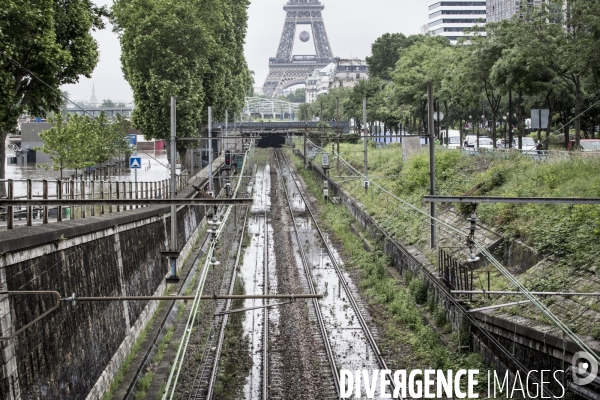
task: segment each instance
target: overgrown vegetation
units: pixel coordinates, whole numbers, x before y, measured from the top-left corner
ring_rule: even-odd
[[[485,203],[475,208],[481,222],[503,235],[507,241],[520,240],[550,261],[524,272],[518,277],[530,290],[547,291],[596,291],[600,289],[600,271],[596,260],[600,250],[600,215],[596,206],[586,205],[499,204]],[[600,181],[596,178],[600,172],[600,160],[592,157],[567,157],[542,161],[515,152],[492,155],[469,155],[456,151],[440,149],[436,152],[436,194],[461,195],[479,187],[472,195],[554,197],[600,197]],[[388,196],[373,185],[366,196],[360,180],[340,179],[346,191],[359,201],[376,221],[399,242],[420,248],[433,263],[437,263],[437,254],[428,252],[429,231],[427,218]],[[384,150],[369,149],[369,177],[397,196],[426,212],[428,207],[421,199],[428,191],[428,153],[417,153],[405,162],[401,161],[401,149],[395,146]],[[362,173],[362,145],[343,144],[339,147],[343,157]],[[589,335],[595,322],[580,316],[572,321],[566,321],[575,332]],[[495,269],[490,273],[491,289],[503,290],[509,287],[507,280]],[[545,318],[531,307],[521,306],[506,311],[547,322]],[[475,272],[474,281],[477,288],[487,288],[487,269]],[[465,217],[475,210],[471,204],[463,203],[453,208]],[[594,305],[589,305],[589,299],[571,298],[580,307],[595,311]],[[556,313],[561,314],[566,305],[546,299],[547,306],[553,306]],[[450,245],[465,248],[464,241],[451,232]],[[331,171],[331,175],[350,175],[351,170],[345,168]],[[465,220],[454,227],[461,229],[467,224]],[[438,209],[441,214],[446,206],[442,205]],[[514,301],[503,298],[495,301]]]
[[[445,310],[437,308],[436,301],[422,278],[414,277],[406,272],[404,282],[399,282],[388,275],[387,271],[390,261],[380,249],[370,252],[364,250],[362,242],[347,228],[355,221],[344,207],[332,205],[319,199],[319,205],[322,209],[321,222],[342,244],[342,253],[345,258],[346,269],[360,271],[360,288],[372,306],[372,310],[385,313],[383,319],[389,322],[383,327],[384,347],[392,352],[408,348],[409,352],[404,354],[402,361],[403,365],[392,365],[392,368],[421,368],[425,365],[435,369],[474,368],[485,369],[478,356],[472,353],[460,353],[454,349],[459,337],[447,338],[455,344],[449,347],[440,338],[440,334],[423,318],[424,312],[441,327],[440,331],[447,333],[448,329],[445,317]],[[321,198],[320,193],[321,186],[310,171],[304,169],[299,159],[293,157],[298,173],[303,177],[307,188],[317,199]],[[468,334],[464,331],[460,341],[468,340]]]
[[[137,353],[139,350],[147,335],[148,331],[154,322],[158,313],[163,305],[163,301],[160,301],[155,311],[143,330],[139,335],[134,345],[122,363],[118,371],[115,375],[109,389],[102,399],[105,400],[109,400],[113,398],[115,393],[123,379]]]
[[[227,399],[242,398],[244,386],[252,365],[252,360],[249,349],[249,339],[244,334],[243,320],[245,317],[245,313],[234,313],[229,315],[229,319],[225,329],[225,335],[221,357],[219,363],[219,370],[214,388],[214,399]],[[237,277],[234,288],[234,294],[245,294],[243,280]],[[239,309],[243,307],[244,300],[242,298],[232,301],[231,309]]]
[[[512,154],[505,157],[479,155],[471,156],[455,151],[439,150],[436,154],[436,189],[438,194],[461,195],[481,184],[475,195],[498,196],[567,197],[600,197],[600,160],[589,157],[570,157],[541,162],[526,156]],[[532,204],[523,205],[482,203],[476,208],[477,216],[484,223],[494,227],[508,237],[521,239],[540,253],[556,255],[559,265],[577,265],[578,270],[593,267],[593,272],[600,273],[595,267],[595,257],[600,251],[600,211],[593,205],[554,205]],[[415,155],[406,162],[401,161],[401,149],[369,150],[369,173],[375,181],[399,197],[425,210],[426,206],[422,201],[422,196],[428,192],[429,156],[424,152]],[[359,181],[344,183],[344,187],[368,209],[370,213],[384,223],[387,229],[408,244],[422,244],[426,242],[428,232],[421,228],[421,217],[412,211],[401,209],[395,204],[382,202],[381,196],[375,187],[366,197]],[[341,144],[342,157],[348,160],[358,169],[362,161],[362,145]],[[466,216],[471,212],[472,207],[468,204],[456,208]]]

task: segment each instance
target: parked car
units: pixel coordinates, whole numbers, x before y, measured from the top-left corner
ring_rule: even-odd
[[[477,150],[477,135],[467,135],[463,144],[466,149],[473,150]],[[493,148],[493,143],[492,139],[487,136],[479,136],[479,148],[489,148],[489,149]]]
[[[600,152],[600,139],[580,139],[580,152]],[[575,151],[575,140],[571,140],[568,144],[567,151]]]
[[[536,143],[534,139],[529,137],[522,137],[522,151],[527,153],[532,152],[536,152]],[[509,146],[510,140],[508,139],[498,139],[496,143],[497,148],[505,149],[511,147]],[[518,138],[514,136],[512,143],[512,148],[518,149]]]

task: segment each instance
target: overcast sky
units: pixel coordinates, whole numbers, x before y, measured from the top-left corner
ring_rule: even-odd
[[[370,46],[376,38],[387,32],[401,32],[407,35],[420,33],[420,27],[427,22],[427,2],[423,0],[321,0],[325,7],[322,13],[331,47],[335,56],[343,58],[356,57],[363,59],[370,54]],[[262,85],[268,73],[268,58],[276,55],[285,16],[283,9],[284,1],[262,0],[252,0],[249,9],[248,31],[245,49],[245,53],[250,69],[255,72],[256,87]],[[100,47],[100,59],[91,79],[81,78],[79,84],[63,86],[73,100],[89,100],[92,93],[92,85],[94,85],[97,100],[110,99],[117,101],[131,101],[133,97],[130,87],[124,79],[120,66],[120,48],[117,36],[112,31],[112,27],[108,26],[105,30],[94,33]],[[305,44],[296,39],[305,26],[299,26],[296,32],[295,54],[314,54],[312,39]],[[97,4],[112,5],[112,0],[96,0]],[[305,29],[312,35],[310,29]]]

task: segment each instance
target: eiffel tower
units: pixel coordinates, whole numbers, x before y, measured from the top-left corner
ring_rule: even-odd
[[[317,0],[289,0],[287,4],[283,7],[286,12],[286,17],[276,57],[269,59],[269,73],[263,86],[263,93],[271,96],[288,87],[305,83],[306,79],[314,69],[322,68],[335,61],[326,32],[321,12],[325,7]],[[316,55],[292,55],[296,29],[298,24],[311,25]]]

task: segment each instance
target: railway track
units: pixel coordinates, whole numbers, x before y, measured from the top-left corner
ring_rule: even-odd
[[[375,360],[381,370],[387,370],[388,368],[374,337],[364,317],[365,307],[362,302],[356,299],[354,289],[351,287],[343,273],[333,249],[322,231],[312,210],[309,203],[304,196],[298,182],[294,177],[294,173],[287,161],[281,150],[275,150],[278,163],[282,176],[285,176],[285,169],[293,182],[299,196],[323,244],[329,259],[336,273],[350,305],[354,312],[366,340],[374,354]],[[328,357],[331,361],[331,363],[337,392],[339,396],[339,377],[337,373],[335,355],[327,338],[327,332],[321,324],[319,321],[320,329],[322,330],[326,348],[328,348]],[[302,244],[300,247],[301,255],[306,273],[309,286],[312,286],[312,276]],[[295,220],[293,208],[286,188],[285,190],[292,219]],[[317,318],[321,314],[318,302],[314,300]],[[295,234],[299,240],[298,228],[296,222],[294,222],[294,228]]]
[[[199,368],[193,384],[193,388],[190,392],[189,399],[211,399],[214,392],[214,386],[218,372],[218,365],[224,341],[225,333],[225,328],[230,314],[223,314],[225,315],[215,317],[212,329],[209,335],[202,357],[203,361]],[[246,207],[244,213],[244,220],[237,247],[235,260],[230,270],[227,270],[221,285],[220,294],[233,294],[236,276],[236,272],[240,259],[242,248],[242,244],[249,213],[249,207]],[[232,299],[225,300],[218,300],[215,309],[215,314],[230,310]]]
[[[336,393],[339,395],[340,389],[339,377],[331,344],[329,340],[321,309],[317,299],[312,299],[312,306],[311,310],[317,322],[325,348],[326,357],[330,364],[332,376]],[[316,294],[316,291],[307,259],[306,254],[302,245],[298,245],[307,284],[310,294]],[[297,224],[291,200],[288,192],[286,183],[284,181],[282,186],[283,186],[287,204],[294,228],[294,234],[298,243],[300,244],[301,242],[300,236],[297,228]],[[275,156],[277,161],[279,170],[283,171],[280,159],[276,151]]]
[[[264,307],[263,319],[264,317],[263,326],[263,338],[262,379],[263,383],[262,388],[262,396],[263,400],[268,400],[269,376],[269,307]],[[264,243],[263,266],[263,294],[269,294],[269,278],[268,255],[268,238],[269,234],[266,208],[265,206],[264,219]],[[269,302],[268,298],[263,300],[263,305],[268,306]]]

